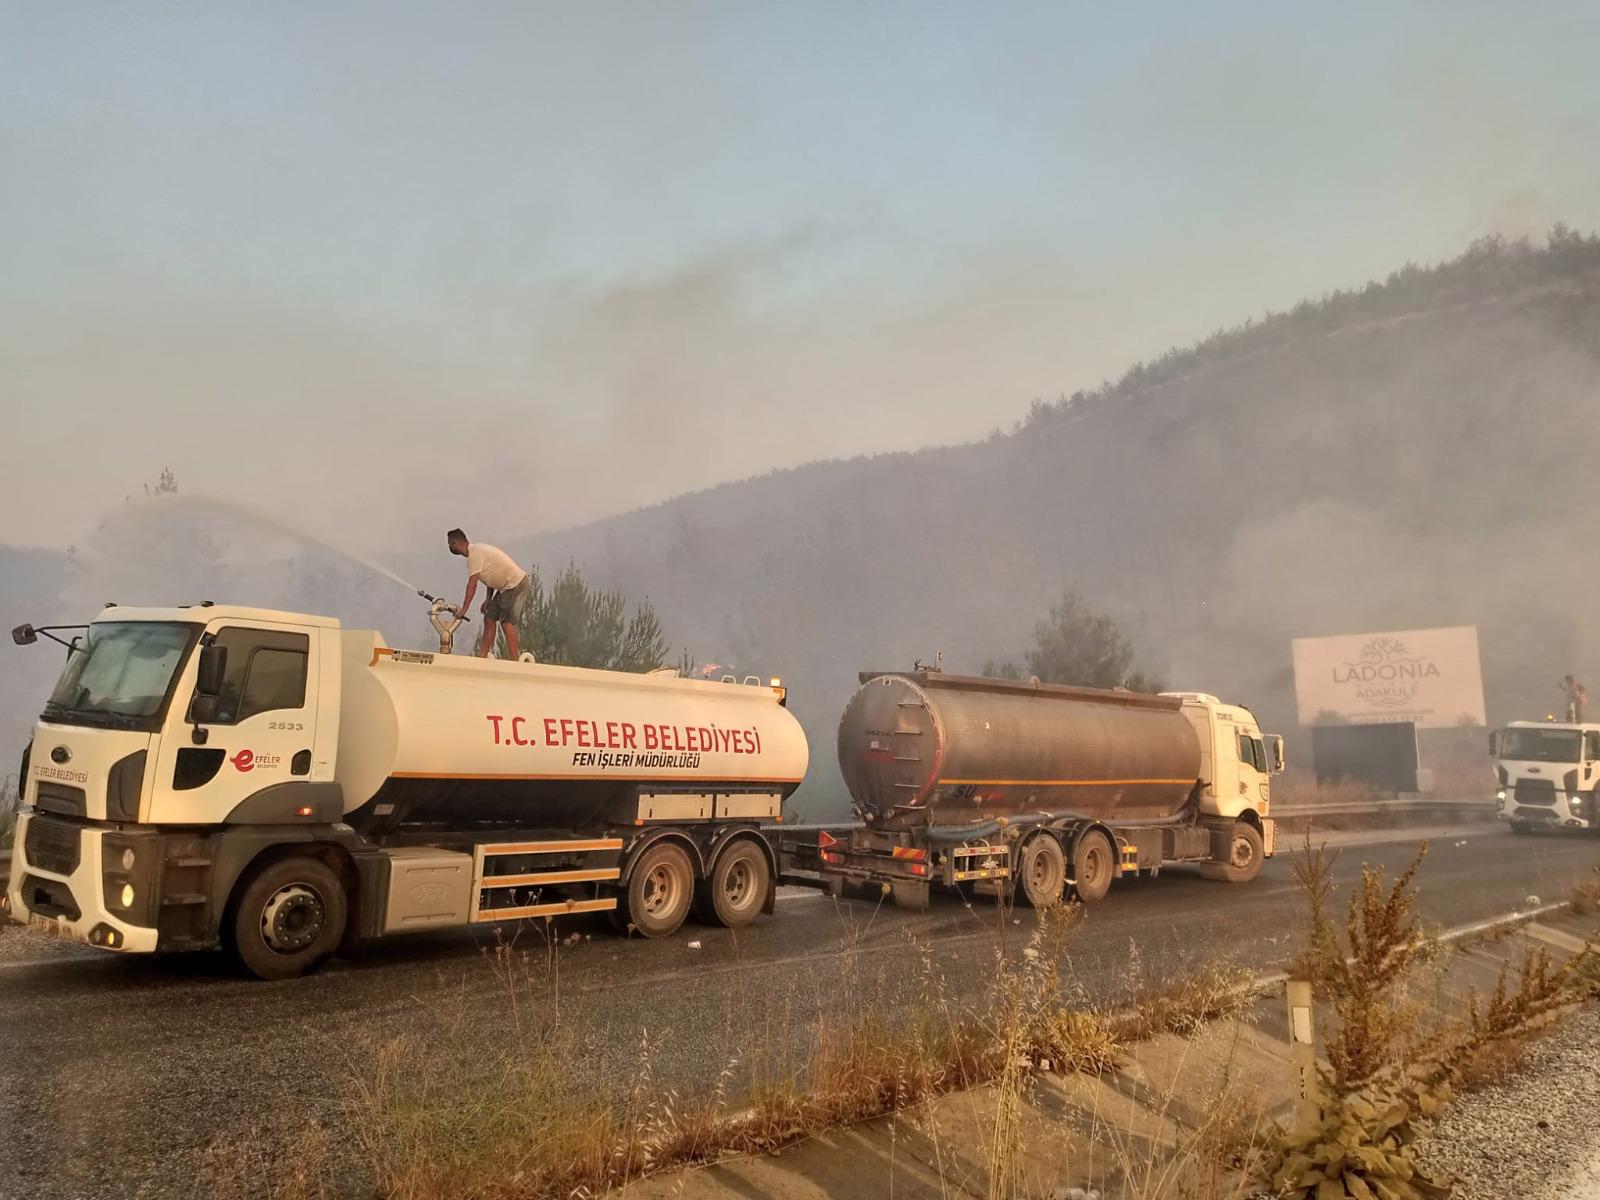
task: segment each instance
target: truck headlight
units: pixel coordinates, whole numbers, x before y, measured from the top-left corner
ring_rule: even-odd
[[[135,897],[135,889],[131,883],[123,884],[119,894],[121,905],[124,909],[133,907]]]
[[[123,872],[131,872],[134,866],[136,859],[134,851],[131,847],[124,849],[121,856],[121,864]]]
[[[1507,793],[1503,788],[1497,792],[1497,800],[1503,805],[1507,798]]]

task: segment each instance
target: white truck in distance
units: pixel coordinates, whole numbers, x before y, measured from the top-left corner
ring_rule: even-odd
[[[348,940],[478,922],[604,910],[647,937],[671,934],[694,905],[706,918],[736,927],[772,910],[778,865],[761,825],[781,819],[781,803],[805,776],[809,748],[780,687],[590,670],[392,649],[372,630],[345,630],[331,618],[238,607],[198,606],[166,609],[107,608],[77,635],[21,765],[22,796],[7,903],[14,916],[104,948],[131,953],[225,945],[256,976],[281,979],[307,971]],[[13,635],[23,645],[51,632],[21,625]]]
[[[1527,833],[1537,828],[1597,828],[1597,789],[1600,785],[1600,724],[1586,724],[1516,721],[1490,735],[1490,753],[1496,759],[1498,817],[1508,822],[1513,833]]]

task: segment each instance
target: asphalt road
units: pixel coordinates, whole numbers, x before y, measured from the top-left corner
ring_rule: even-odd
[[[559,947],[535,930],[507,946],[493,931],[416,936],[378,945],[357,962],[337,961],[309,978],[275,985],[241,980],[218,955],[130,958],[52,943],[17,928],[0,931],[0,1197],[186,1197],[212,1194],[202,1165],[220,1154],[214,1147],[253,1129],[256,1151],[294,1156],[300,1129],[312,1119],[338,1130],[352,1085],[371,1074],[375,1050],[406,1035],[470,1059],[472,1048],[543,1036],[554,1021],[574,1039],[569,1074],[583,1086],[623,1094],[636,1084],[645,1060],[652,1089],[689,1093],[802,1063],[820,1024],[873,1005],[896,1009],[932,979],[951,998],[979,995],[1001,949],[1021,947],[1034,918],[1024,910],[1002,919],[990,900],[940,897],[923,913],[785,892],[776,916],[740,932],[691,925],[663,942],[625,941],[594,920],[558,926]],[[1070,984],[1096,999],[1112,998],[1137,975],[1153,981],[1221,956],[1262,971],[1278,967],[1294,947],[1305,917],[1289,859],[1280,854],[1251,886],[1228,886],[1180,869],[1119,885],[1089,915],[1070,943]],[[1454,927],[1523,907],[1528,898],[1561,899],[1600,862],[1600,841],[1579,837],[1516,838],[1497,826],[1478,825],[1435,839],[1421,877],[1421,916]],[[1407,863],[1416,839],[1387,830],[1384,842],[1346,846],[1335,870],[1342,884],[1356,877],[1363,861],[1397,871]]]

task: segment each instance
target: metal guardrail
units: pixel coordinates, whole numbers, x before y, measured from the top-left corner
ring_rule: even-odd
[[[1353,802],[1325,804],[1271,805],[1270,814],[1274,819],[1294,819],[1303,817],[1349,815],[1406,811],[1431,810],[1469,812],[1494,812],[1498,803],[1492,799],[1439,799],[1420,797],[1379,801]]]

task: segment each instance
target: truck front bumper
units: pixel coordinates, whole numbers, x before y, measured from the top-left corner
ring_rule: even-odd
[[[1600,803],[1593,792],[1569,792],[1556,791],[1552,803],[1540,804],[1520,803],[1512,793],[1500,796],[1497,815],[1499,819],[1528,826],[1583,829],[1596,827],[1596,810]]]
[[[147,847],[112,829],[26,812],[18,817],[6,904],[17,921],[100,948],[133,953],[154,952],[159,936],[154,917],[158,900],[154,893],[154,871],[157,863]]]

